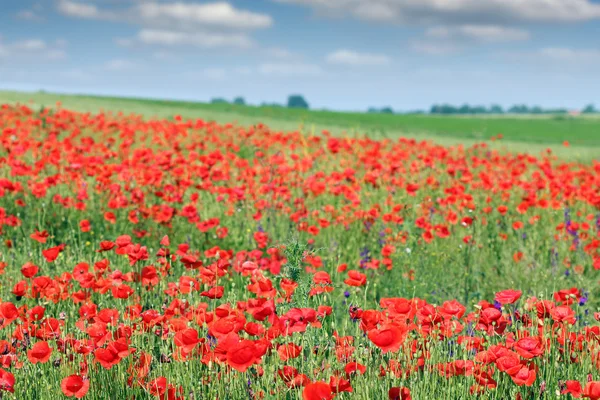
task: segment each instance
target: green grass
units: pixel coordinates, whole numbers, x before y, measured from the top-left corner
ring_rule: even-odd
[[[459,145],[469,146],[487,140],[500,133],[505,137],[500,143],[490,143],[491,147],[508,151],[538,154],[550,147],[559,157],[586,162],[600,158],[600,118],[593,116],[576,117],[555,115],[541,116],[449,116],[372,114],[288,109],[283,107],[240,106],[228,104],[210,104],[195,102],[75,95],[54,94],[42,92],[30,93],[0,91],[0,103],[24,103],[39,107],[43,106],[50,107],[60,101],[64,107],[82,112],[117,111],[140,114],[149,117],[167,118],[175,115],[216,121],[220,123],[236,123],[243,126],[248,126],[263,123],[274,129],[286,131],[302,130],[319,132],[326,129],[337,135],[366,135],[372,138],[394,138],[402,136],[434,141],[446,146]],[[561,145],[567,139],[571,145],[568,149]]]

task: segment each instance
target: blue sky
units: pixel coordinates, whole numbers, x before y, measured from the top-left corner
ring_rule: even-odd
[[[203,101],[216,97],[244,96],[249,103],[284,102],[290,93],[303,93],[313,108],[363,110],[370,106],[390,106],[399,110],[424,109],[437,102],[510,105],[518,102],[547,107],[579,108],[589,103],[600,105],[600,0],[231,0],[227,1],[109,0],[0,0],[0,88],[196,100]]]

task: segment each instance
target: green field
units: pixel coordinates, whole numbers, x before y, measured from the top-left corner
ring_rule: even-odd
[[[587,162],[600,158],[600,119],[596,116],[584,116],[576,117],[556,115],[540,116],[443,116],[421,115],[398,115],[296,110],[280,107],[239,106],[228,104],[212,104],[192,102],[75,95],[52,94],[43,92],[31,93],[0,91],[0,103],[22,103],[37,107],[51,107],[60,101],[64,107],[84,112],[117,111],[140,114],[149,117],[167,118],[178,114],[186,117],[212,120],[222,123],[235,123],[245,126],[263,123],[273,128],[286,131],[301,130],[306,132],[328,130],[337,135],[366,135],[373,138],[393,138],[402,136],[434,141],[443,145],[461,145],[468,146],[487,140],[501,132],[503,139],[500,143],[490,143],[491,147],[514,151],[536,154],[550,147],[560,157]],[[562,145],[565,140],[569,141],[570,147],[566,148]]]

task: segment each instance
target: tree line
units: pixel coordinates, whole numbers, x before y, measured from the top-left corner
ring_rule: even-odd
[[[473,106],[468,104],[457,106],[449,104],[433,104],[429,110],[429,114],[452,115],[500,114],[568,114],[571,110],[564,108],[543,108],[539,106],[528,106],[525,104],[517,104],[505,109],[502,106],[495,104],[488,107],[481,105],[477,105]],[[301,109],[310,109],[309,104],[302,95],[295,94],[288,97],[287,104],[269,103],[262,103],[261,106],[294,108]],[[222,98],[213,98],[211,104],[225,104],[246,105],[246,100],[242,97],[237,97],[231,102]],[[400,114],[401,112],[394,111],[391,106],[381,107],[372,107],[368,108],[367,113],[392,114]],[[589,104],[580,112],[584,114],[591,114],[600,112],[593,104]],[[416,110],[408,112],[404,112],[404,114],[424,114],[428,112],[422,110]]]
[[[512,114],[568,114],[571,110],[564,108],[543,108],[539,106],[529,106],[522,104],[514,105],[506,109],[499,105],[493,105],[489,107],[478,105],[480,106],[473,106],[466,104],[459,106],[455,106],[448,104],[434,104],[430,110],[430,114],[503,114],[507,113]],[[589,114],[598,112],[594,105],[590,104],[584,108],[581,112],[585,114]]]

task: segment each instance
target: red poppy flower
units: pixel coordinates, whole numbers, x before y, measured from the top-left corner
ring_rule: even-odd
[[[388,391],[389,400],[411,400],[411,394],[409,389],[405,387],[393,387]]]
[[[306,385],[303,391],[303,400],[329,400],[333,399],[334,395],[332,392],[330,385],[324,382],[319,381]]]
[[[377,329],[373,329],[368,332],[368,337],[377,347],[381,349],[383,353],[394,352],[399,350],[407,336],[407,328],[394,325],[390,325]]]
[[[224,293],[224,287],[222,286],[217,286],[212,288],[207,291],[203,291],[200,295],[211,299],[221,299]]]
[[[91,225],[90,221],[86,220],[82,220],[79,224],[81,232],[89,232],[91,229]]]
[[[514,349],[522,357],[527,359],[531,359],[540,356],[544,351],[540,339],[536,337],[527,337],[519,339],[515,344]]]
[[[583,397],[588,398],[591,400],[599,400],[600,398],[600,382],[598,381],[591,381],[586,384],[586,385],[583,391]]]
[[[350,286],[358,287],[366,285],[367,279],[366,275],[355,270],[351,270],[349,271],[348,272],[348,278],[343,282]]]
[[[346,374],[346,375],[349,379],[353,374],[359,373],[357,374],[362,375],[366,372],[367,368],[365,365],[360,364],[356,362],[350,362],[345,366],[344,370]]]
[[[168,383],[166,378],[164,377],[160,377],[153,380],[148,383],[147,387],[150,393],[151,394],[155,396],[161,396],[167,391],[168,387]]]
[[[508,290],[501,291],[496,293],[495,298],[496,301],[503,305],[516,303],[515,302],[521,297],[523,291],[517,290],[508,289]]]
[[[12,303],[8,302],[0,303],[0,328],[8,325],[18,317],[19,312],[16,306]]]
[[[49,359],[52,353],[52,349],[49,347],[48,343],[44,341],[41,341],[34,344],[31,349],[27,351],[27,356],[29,360],[32,364],[41,363],[46,363]]]
[[[182,348],[185,353],[190,353],[194,348],[200,341],[198,337],[198,333],[195,329],[191,328],[187,328],[176,333],[174,338],[174,342],[176,346]]]
[[[281,360],[285,362],[287,360],[296,358],[300,355],[302,351],[302,347],[299,346],[293,343],[286,344],[280,345],[277,349],[278,354]]]
[[[571,324],[575,324],[576,320],[575,312],[568,306],[558,306],[553,308],[550,312],[552,319],[557,322],[563,322]]]
[[[62,380],[61,384],[61,388],[64,395],[68,397],[74,397],[79,399],[85,396],[89,389],[89,379],[84,379],[79,375],[70,375]]]
[[[103,241],[101,242],[100,243],[100,249],[96,251],[99,252],[103,252],[112,250],[116,245],[114,242],[108,241]]]
[[[121,359],[118,354],[118,353],[109,348],[103,349],[105,348],[101,348],[94,351],[95,360],[100,363],[101,366],[106,369],[110,369],[121,361]]]
[[[111,291],[114,298],[119,299],[126,299],[130,297],[134,292],[132,288],[127,285],[123,284],[120,285],[111,287]]]
[[[65,246],[66,245],[62,244],[61,245],[50,248],[42,251],[42,255],[43,255],[47,262],[51,262],[55,261],[58,256]]]
[[[536,369],[535,365],[522,363],[520,368],[515,372],[514,370],[510,374],[511,378],[516,385],[523,386],[521,385],[528,386],[532,386],[536,379]]]
[[[578,381],[573,380],[569,380],[565,382],[565,389],[561,390],[561,394],[570,394],[575,398],[580,398],[583,392],[583,390],[580,382]]]
[[[49,234],[46,230],[42,231],[41,232],[36,230],[33,234],[30,235],[30,238],[37,241],[42,244],[46,243],[48,236],[49,238]]]
[[[22,266],[21,271],[24,277],[29,278],[31,278],[37,274],[39,270],[39,267],[29,262],[28,262]]]
[[[14,393],[14,389],[15,379],[12,373],[9,372],[4,370],[5,369],[0,368],[0,390],[8,391],[9,392]]]
[[[255,342],[248,340],[243,340],[227,349],[227,363],[233,368],[240,372],[244,372],[258,360],[257,354],[258,350],[256,347]]]

